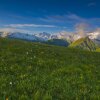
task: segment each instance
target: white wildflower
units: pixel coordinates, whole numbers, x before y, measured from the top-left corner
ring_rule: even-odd
[[[31,50],[30,50],[31,52],[33,51]]]
[[[29,53],[30,52],[26,52],[27,56]]]
[[[12,82],[10,82],[10,85],[12,85]]]
[[[30,59],[32,60],[34,58],[31,57]]]
[[[36,58],[36,56],[33,57]]]

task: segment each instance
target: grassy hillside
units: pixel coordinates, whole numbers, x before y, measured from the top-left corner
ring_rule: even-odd
[[[96,52],[100,52],[100,48],[98,48],[97,47]]]
[[[52,100],[100,100],[100,53],[84,51],[82,51],[75,49],[69,49],[71,48],[53,46],[39,43],[34,43],[22,41],[5,39],[0,39],[0,100]]]
[[[83,38],[81,38],[77,40],[70,45],[70,47],[78,48],[91,51],[95,51],[96,50],[96,46],[94,42],[87,37]]]

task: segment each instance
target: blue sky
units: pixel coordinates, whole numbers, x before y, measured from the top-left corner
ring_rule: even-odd
[[[78,26],[81,26],[85,28],[89,31],[95,30],[95,29],[100,27],[100,5],[100,0],[0,0],[0,28],[1,32],[3,30],[12,31],[12,30],[16,31],[31,32],[29,33],[44,32],[55,33],[63,31],[71,32],[75,32],[76,31]]]

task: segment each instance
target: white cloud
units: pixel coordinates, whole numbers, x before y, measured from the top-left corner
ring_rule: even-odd
[[[83,37],[84,36],[86,35],[86,32],[89,26],[88,24],[84,23],[79,23],[81,24],[77,24],[75,25],[76,31],[79,35]]]
[[[17,29],[11,28],[0,28],[0,32],[10,32],[15,30]]]
[[[69,14],[61,15],[57,15],[47,16],[43,18],[40,19],[41,21],[51,23],[55,23],[59,25],[72,25],[73,26],[78,23],[89,23],[94,25],[94,23],[100,23],[100,18],[87,18],[76,15],[78,14],[71,13]]]
[[[88,21],[86,19],[79,16],[75,14],[70,13],[72,14],[59,15],[47,16],[43,18],[39,19],[42,21],[46,22],[50,22],[53,23],[51,22],[58,23],[70,23],[80,21],[78,22]]]
[[[4,25],[7,27],[17,28],[30,27],[36,27],[34,28],[42,27],[46,27],[50,28],[57,27],[53,25],[44,25],[32,24],[10,24],[8,25]]]
[[[33,33],[31,31],[19,29],[13,28],[0,28],[0,32],[9,32],[7,33],[12,32],[16,32],[29,33]]]

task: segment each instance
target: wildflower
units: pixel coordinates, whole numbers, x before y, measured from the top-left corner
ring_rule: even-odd
[[[36,56],[33,57],[36,58]]]
[[[31,50],[30,50],[31,52],[33,51]]]
[[[8,100],[8,97],[6,97],[6,100]]]
[[[30,53],[26,52],[27,55]]]
[[[30,59],[32,60],[34,58],[31,57]]]
[[[12,85],[12,82],[10,82],[10,85]]]
[[[42,55],[44,52],[41,52]]]

